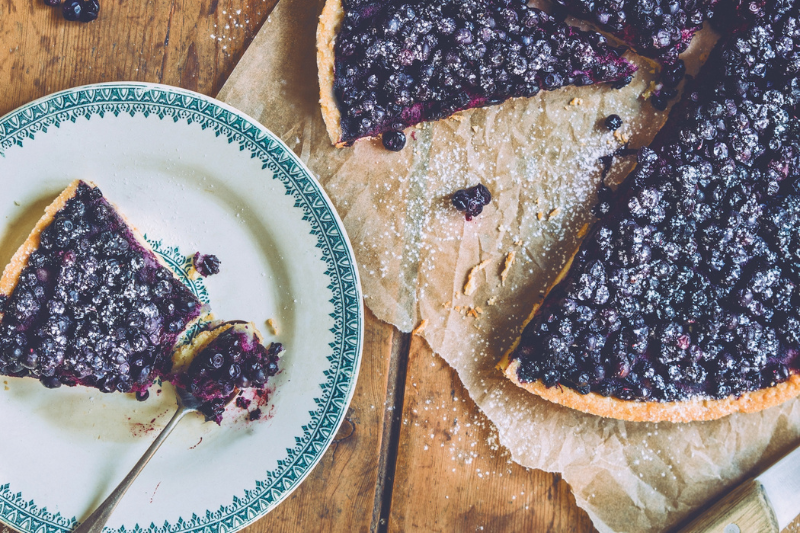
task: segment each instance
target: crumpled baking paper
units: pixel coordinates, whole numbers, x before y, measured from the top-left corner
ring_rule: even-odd
[[[578,505],[587,511],[599,531],[661,531],[686,519],[693,511],[788,450],[800,434],[800,400],[761,413],[731,416],[718,421],[686,424],[629,423],[587,415],[552,404],[513,386],[494,366],[520,332],[521,323],[585,232],[601,175],[599,159],[627,143],[632,147],[647,145],[666,119],[666,113],[658,112],[645,100],[659,69],[653,62],[628,54],[641,67],[634,81],[621,91],[602,86],[563,89],[485,109],[461,113],[456,117],[411,129],[407,147],[399,153],[388,152],[377,140],[360,141],[350,148],[333,148],[320,115],[314,35],[323,0],[280,0],[218,97],[256,118],[285,141],[318,177],[343,219],[357,257],[367,305],[380,318],[407,332],[416,328],[435,351],[454,367],[474,400],[498,428],[501,441],[520,465],[561,473],[573,489]],[[470,223],[450,205],[450,195],[458,189],[483,182],[492,192],[493,202]],[[686,54],[688,71],[695,74],[717,37],[707,29],[699,34]],[[633,166],[634,160],[617,160],[607,181],[618,183]],[[604,118],[613,112],[623,117],[624,126],[614,134],[603,127]]]

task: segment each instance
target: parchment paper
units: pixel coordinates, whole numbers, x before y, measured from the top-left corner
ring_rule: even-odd
[[[759,414],[735,415],[716,422],[685,424],[628,423],[586,415],[546,402],[513,386],[493,367],[518,334],[522,322],[578,241],[581,228],[590,220],[600,174],[599,157],[612,152],[627,139],[633,148],[647,144],[666,118],[642,98],[657,75],[654,63],[632,56],[641,68],[632,85],[619,91],[604,87],[566,88],[415,128],[405,150],[396,154],[385,150],[378,141],[361,141],[351,148],[335,150],[327,137],[319,109],[315,46],[316,22],[323,0],[281,0],[247,51],[218,97],[255,117],[283,139],[316,174],[344,220],[358,260],[367,304],[379,318],[407,332],[428,320],[420,335],[458,372],[470,395],[497,426],[502,442],[520,465],[561,473],[573,488],[578,505],[588,512],[599,531],[661,531],[685,519],[693,510],[786,452],[800,434],[800,402],[794,401]],[[454,190],[481,182],[491,190],[494,199],[481,216],[469,223],[448,204]],[[689,72],[695,72],[716,38],[706,30],[687,53]],[[626,123],[616,136],[601,126],[605,116],[618,113]],[[610,181],[622,179],[634,162],[617,162]],[[469,273],[477,265],[484,265],[472,275],[476,290],[468,296],[462,293]],[[500,280],[510,251],[515,253],[504,284]]]

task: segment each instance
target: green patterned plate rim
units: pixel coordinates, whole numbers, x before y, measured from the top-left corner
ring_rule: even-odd
[[[324,372],[326,378],[313,402],[318,408],[311,413],[311,422],[303,427],[303,435],[295,435],[295,446],[288,449],[276,468],[267,472],[243,498],[234,496],[231,504],[188,517],[182,517],[173,523],[135,525],[105,531],[168,533],[229,533],[247,526],[274,508],[298,486],[318,462],[332,441],[343,419],[353,394],[361,360],[364,321],[361,289],[353,251],[340,218],[316,179],[292,151],[276,136],[253,119],[220,101],[193,92],[164,85],[132,82],[117,82],[85,86],[56,93],[30,103],[0,118],[0,157],[5,157],[8,152],[22,147],[30,140],[66,123],[113,115],[156,117],[163,121],[195,123],[234,144],[254,158],[281,183],[310,226],[323,262],[334,309],[332,334],[334,338],[326,358],[330,365]],[[0,477],[0,522],[24,533],[57,533],[69,531],[77,524],[76,518],[50,512],[14,489]]]

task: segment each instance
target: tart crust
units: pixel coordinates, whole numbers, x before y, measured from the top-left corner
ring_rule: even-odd
[[[336,38],[340,29],[344,14],[341,0],[326,0],[317,29],[317,55],[318,75],[320,90],[320,102],[322,114],[331,142],[340,149],[348,144],[341,141],[341,116],[334,92],[335,66],[335,50]]]
[[[638,422],[683,422],[715,420],[737,412],[748,413],[760,411],[780,404],[800,395],[800,375],[792,375],[787,381],[767,388],[745,393],[738,397],[733,395],[723,399],[699,399],[677,402],[653,402],[629,401],[604,396],[594,392],[583,395],[568,387],[558,385],[548,388],[539,380],[528,383],[521,382],[518,377],[517,370],[520,364],[518,360],[511,360],[511,356],[521,341],[520,335],[505,354],[497,366],[514,384],[548,401],[583,412],[609,418]],[[564,279],[569,271],[577,251],[575,251],[557,277],[546,291],[543,301],[554,287]],[[538,301],[522,326],[522,331],[533,318],[541,305]]]

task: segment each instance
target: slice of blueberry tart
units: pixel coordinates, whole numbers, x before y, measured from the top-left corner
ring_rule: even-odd
[[[526,323],[521,337],[500,365],[514,383],[550,401],[593,414],[635,421],[683,421],[715,419],[731,413],[759,411],[800,394],[800,165],[800,8],[776,1],[721,42],[653,145],[639,151],[637,168],[614,194],[604,190],[597,208],[599,220]]]
[[[226,406],[240,391],[250,388],[263,389],[269,377],[274,376],[279,371],[278,362],[284,347],[279,343],[271,343],[268,347],[264,347],[262,336],[253,323],[241,322],[225,322],[199,334],[190,345],[175,353],[175,371],[170,380],[187,390],[203,402],[200,410],[209,421],[214,421],[219,424]]]
[[[202,315],[202,305],[94,184],[75,180],[54,200],[21,247],[17,250],[0,279],[0,374],[18,377],[34,377],[50,388],[79,385],[96,388],[103,392],[145,392],[156,377],[168,375],[172,368],[172,355],[179,338]]]
[[[462,110],[500,103],[510,98],[534,96],[541,91],[567,86],[610,82],[619,88],[630,82],[636,67],[625,59],[597,32],[580,31],[519,0],[442,0],[434,2],[417,0],[327,0],[317,29],[317,53],[322,113],[332,142],[338,147],[350,145],[357,139],[387,134],[383,143],[391,150],[401,149],[405,140],[400,130],[421,122],[441,119]]]

